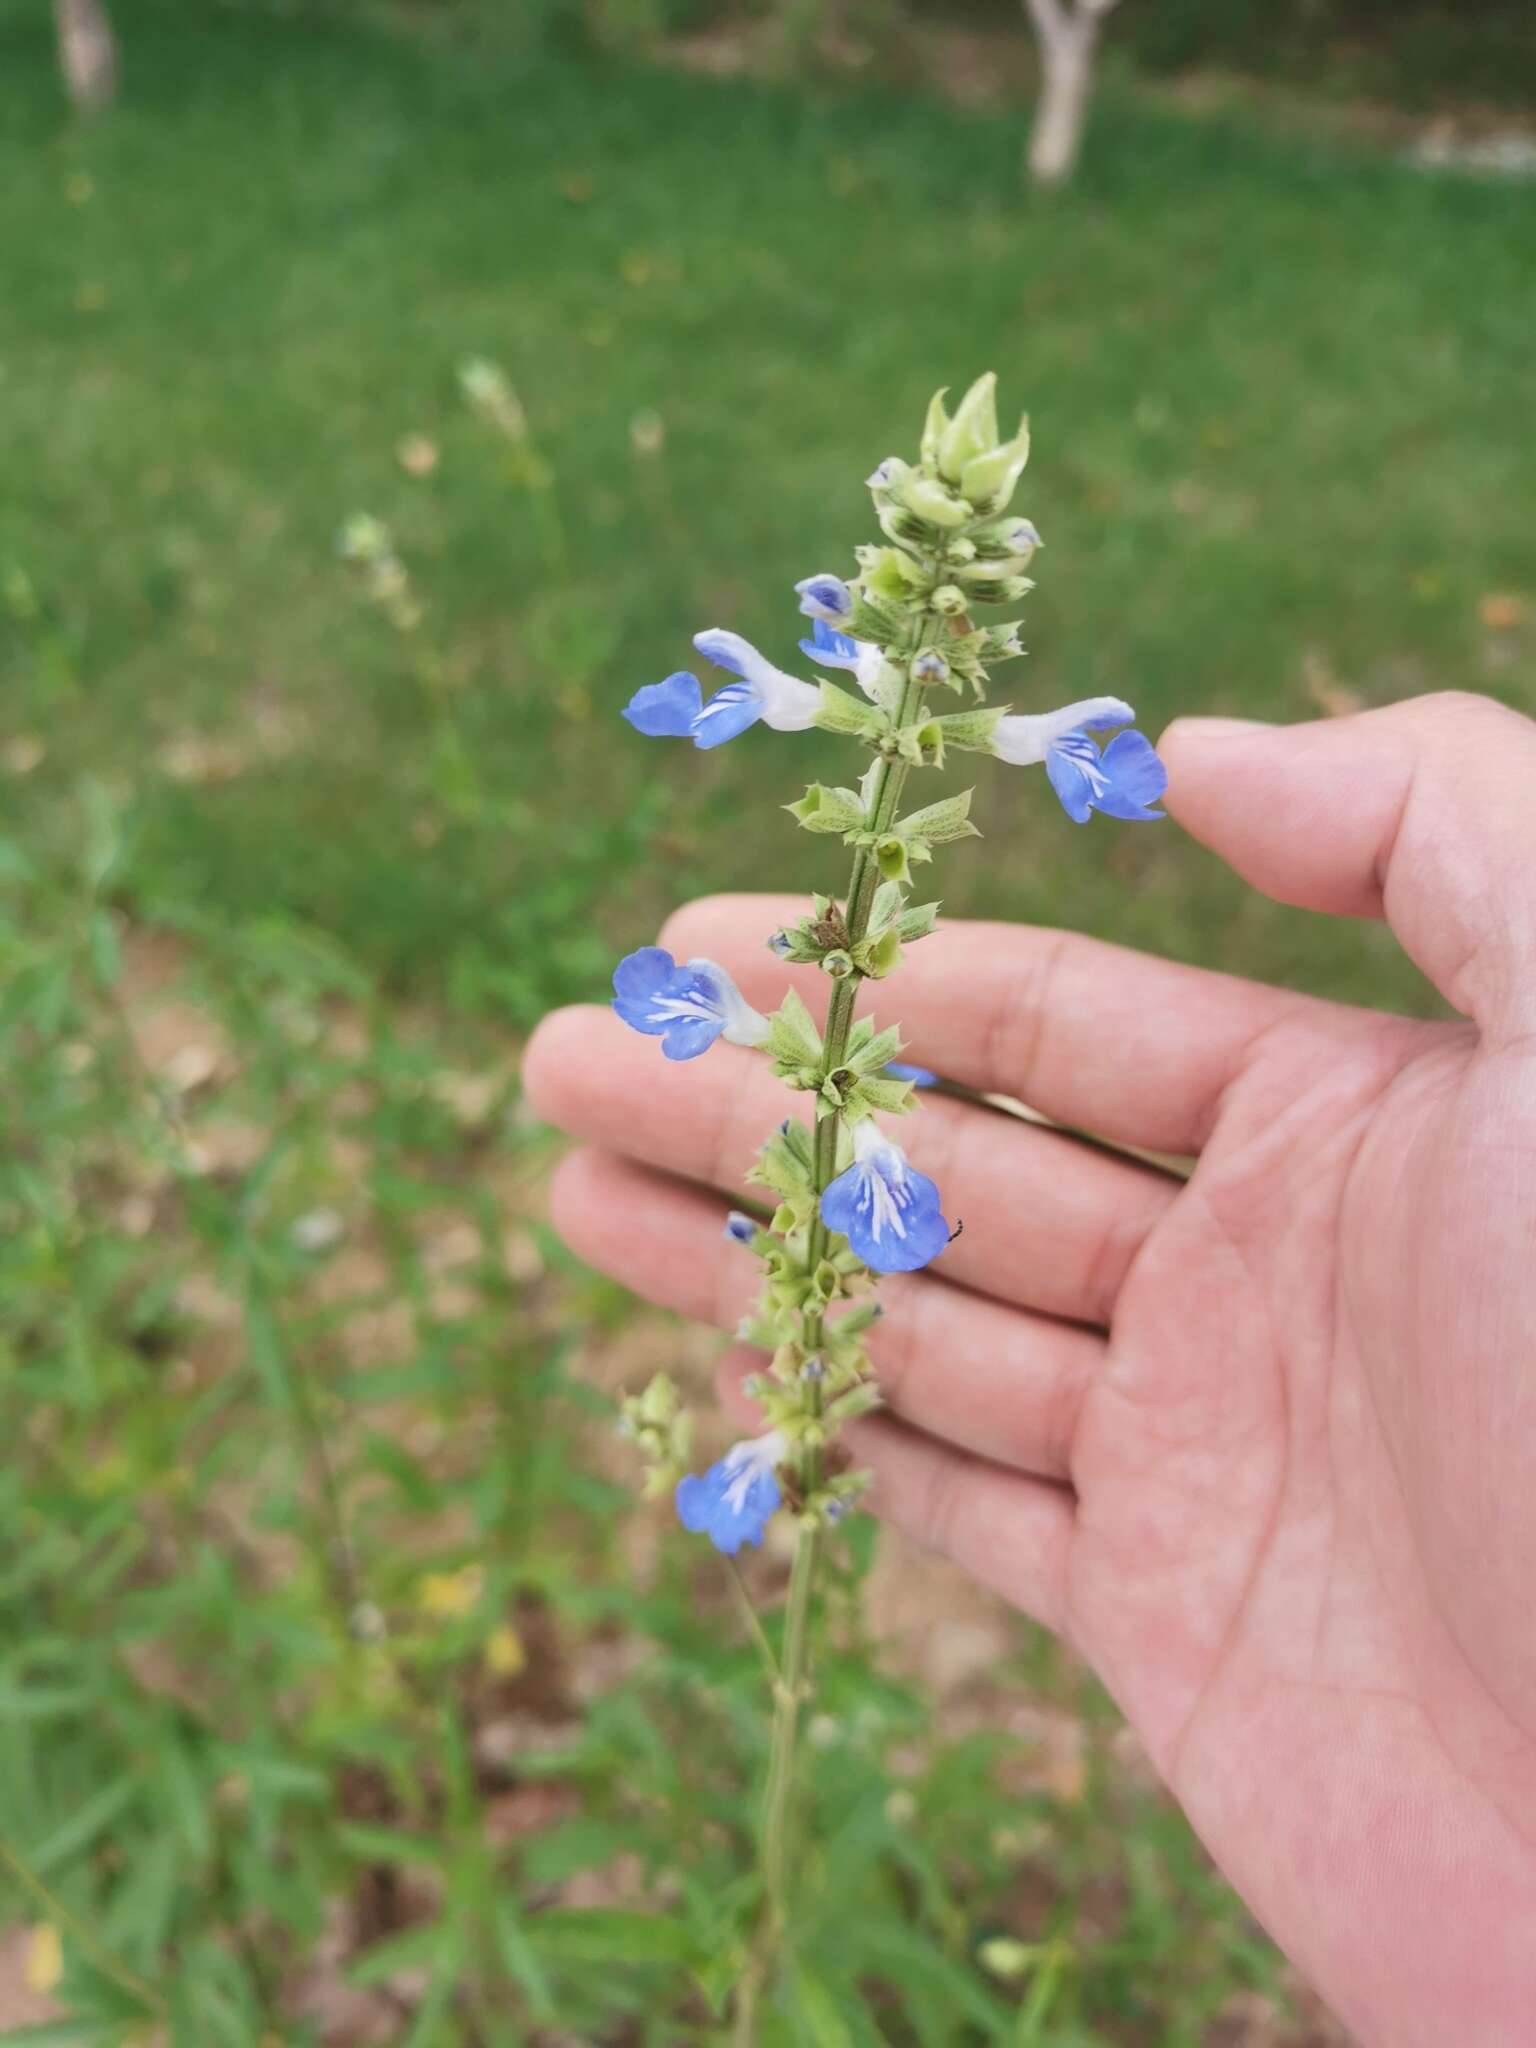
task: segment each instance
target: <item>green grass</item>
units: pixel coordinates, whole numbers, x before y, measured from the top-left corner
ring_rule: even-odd
[[[868,534],[862,475],[911,436],[931,386],[992,364],[1035,419],[1037,455],[1021,503],[1046,533],[1019,705],[1113,689],[1153,728],[1183,709],[1310,716],[1309,675],[1371,703],[1432,686],[1486,688],[1533,707],[1532,624],[1484,622],[1491,592],[1536,607],[1529,553],[1532,280],[1525,195],[1105,101],[1079,188],[1047,203],[1019,192],[1017,124],[872,92],[790,92],[510,54],[494,61],[277,17],[119,4],[127,87],[118,113],[85,134],[61,122],[42,7],[1,0],[0,686],[7,709],[0,924],[0,1066],[11,1131],[0,1183],[0,1405],[13,1451],[0,1478],[13,1547],[0,1572],[0,1833],[169,2005],[174,2048],[320,2040],[290,2003],[343,1918],[345,1962],[413,2048],[537,2042],[550,2015],[593,2042],[700,2042],[744,1923],[745,1786],[762,1761],[757,1671],[697,1553],[669,1542],[654,1575],[629,1563],[645,1527],[599,1451],[590,1374],[644,1373],[691,1340],[571,1269],[536,1218],[544,1145],[512,1109],[511,1043],[547,1003],[591,994],[676,897],[723,885],[825,882],[825,847],[795,838],[774,808],[826,767],[826,749],[765,734],[709,758],[639,742],[615,716],[633,688],[683,663],[695,627],[728,622],[786,656],[796,634],[788,584]],[[803,1987],[772,2022],[777,2043],[825,2042],[828,1998],[855,2043],[1196,2044],[1234,1991],[1279,1986],[1276,1963],[1166,1808],[1114,1764],[1114,1720],[1081,1677],[1025,1630],[997,1676],[1086,1717],[1081,1786],[1017,1785],[1028,1742],[962,1737],[842,1631],[826,1677],[841,1734],[814,1756],[818,1825]],[[1428,995],[1379,930],[1332,926],[1256,901],[1176,833],[1076,832],[1031,779],[996,776],[978,799],[987,838],[946,865],[949,909],[1051,919],[1342,995],[1422,1007]],[[334,553],[336,528],[363,507],[394,529],[424,618],[397,632]],[[472,352],[504,364],[530,414],[538,459],[516,455],[465,409],[454,366]],[[69,1941],[70,2040],[126,2041],[134,1998]],[[1056,1993],[986,1970],[983,1944],[994,1933],[1071,1945]],[[172,997],[171,1041],[215,1049],[191,1076],[142,1041]],[[440,459],[417,478],[395,456],[402,434],[430,435]],[[498,1083],[468,1111],[453,1070]],[[643,413],[663,421],[660,453],[631,437]]]
[[[1479,598],[1528,583],[1532,285],[1523,193],[1155,117],[1130,100],[1104,106],[1080,189],[1056,202],[1020,198],[1017,123],[871,95],[816,97],[533,60],[495,71],[320,27],[123,9],[130,86],[122,112],[87,137],[61,136],[40,22],[11,0],[0,217],[8,249],[0,557],[31,577],[48,630],[9,633],[2,675],[14,718],[49,737],[50,760],[22,799],[41,807],[87,766],[133,788],[142,832],[128,888],[159,906],[185,900],[243,915],[279,904],[346,938],[402,985],[507,1001],[518,1020],[600,978],[586,928],[631,940],[669,897],[777,872],[796,885],[820,876],[819,850],[782,840],[770,804],[798,792],[805,747],[768,741],[701,764],[630,740],[613,715],[634,686],[684,662],[695,626],[729,621],[787,655],[794,638],[786,585],[810,565],[842,563],[868,523],[859,477],[910,432],[929,387],[994,364],[1038,434],[1024,501],[1045,534],[1020,702],[1116,689],[1152,728],[1182,709],[1307,716],[1309,659],[1368,702],[1449,684],[1534,702],[1529,639],[1489,636]],[[950,865],[950,907],[1057,918],[1368,999],[1422,1001],[1387,940],[1258,906],[1173,835],[1079,834],[1012,781],[981,796],[989,843]],[[445,798],[410,673],[374,618],[346,601],[330,545],[340,517],[361,505],[391,521],[446,649],[473,786]],[[478,350],[507,365],[552,468],[569,547],[563,572],[456,396],[454,362]],[[213,789],[169,783],[156,762],[186,730],[230,737],[246,771]],[[405,477],[392,448],[411,429],[442,444],[431,478]],[[253,711],[300,726],[297,750],[264,764]],[[628,430],[644,408],[666,422],[665,454],[637,459]],[[626,836],[642,782],[659,797],[643,851]]]

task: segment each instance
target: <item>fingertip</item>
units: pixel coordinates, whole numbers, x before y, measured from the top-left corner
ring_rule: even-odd
[[[1211,775],[1229,771],[1234,758],[1256,743],[1272,737],[1282,729],[1269,722],[1227,717],[1182,716],[1172,721],[1159,737],[1156,750],[1169,775],[1165,802],[1177,816],[1181,800],[1194,798]]]

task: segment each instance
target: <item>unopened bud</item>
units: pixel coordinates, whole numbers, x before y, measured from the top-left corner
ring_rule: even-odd
[[[970,506],[935,479],[915,474],[906,479],[901,488],[900,496],[909,509],[931,525],[947,529],[963,526],[972,516]]]
[[[968,600],[965,592],[953,583],[939,585],[930,596],[930,603],[933,610],[944,616],[962,616],[967,608]]]
[[[998,438],[995,396],[995,373],[987,372],[977,379],[965,394],[953,418],[940,435],[937,448],[937,463],[941,475],[951,482],[959,482],[967,464],[995,446]]]
[[[948,680],[950,673],[949,663],[939,650],[930,648],[918,654],[912,662],[910,672],[912,679],[925,686],[939,684]]]
[[[1027,462],[1029,451],[1029,431],[1026,417],[1013,440],[1001,444],[966,462],[959,480],[961,493],[974,507],[1004,509]]]

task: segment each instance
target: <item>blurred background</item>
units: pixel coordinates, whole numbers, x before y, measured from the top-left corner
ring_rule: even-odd
[[[777,814],[814,770],[803,740],[768,735],[708,757],[636,742],[616,714],[635,687],[686,663],[694,629],[728,623],[788,663],[797,633],[789,584],[870,536],[865,474],[912,443],[930,390],[993,367],[1036,431],[1019,507],[1044,533],[1016,703],[1121,693],[1151,732],[1180,710],[1304,719],[1455,686],[1535,710],[1536,20],[1525,0],[1127,0],[1111,13],[1000,0],[417,0],[410,6],[0,0],[0,1077],[9,1135],[0,1164],[0,2039],[146,2048],[708,2042],[737,1961],[761,1739],[760,1678],[715,1565],[636,1498],[612,1400],[662,1366],[704,1389],[715,1344],[574,1268],[540,1217],[551,1142],[518,1108],[517,1046],[546,1006],[604,996],[609,968],[681,897],[724,886],[827,884],[826,850]],[[1294,2048],[1343,2040],[1211,1871],[1094,1684],[1062,1653],[949,1574],[854,1527],[827,1627],[800,1977],[763,2040],[828,2048],[884,2043]],[[1432,1000],[1383,933],[1259,903],[1175,832],[1075,831],[1036,789],[985,779],[982,842],[946,863],[947,909],[1051,921],[1354,1000],[1420,1010]],[[1070,97],[1092,67],[1081,161],[1025,164],[1042,70]],[[771,1603],[784,1570],[771,1546],[750,1574]]]

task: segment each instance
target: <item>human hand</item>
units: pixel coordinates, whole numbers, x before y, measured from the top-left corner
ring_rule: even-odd
[[[849,1432],[881,1512],[1065,1636],[1096,1666],[1219,1863],[1267,1927],[1369,2048],[1517,2048],[1536,2028],[1536,725],[1481,698],[1439,696],[1324,724],[1281,729],[1189,719],[1164,735],[1171,813],[1266,894],[1329,914],[1387,918],[1407,951],[1467,1021],[1424,1023],[1338,1006],[1048,931],[997,925],[942,925],[877,996],[916,1060],[1118,1143],[1197,1157],[1189,1182],[979,1107],[928,1097],[907,1148],[966,1227],[935,1270],[881,1283],[893,1309],[872,1344],[888,1411]],[[721,1237],[721,1216],[784,1098],[760,1060],[727,1046],[682,1072],[603,1009],[550,1017],[529,1048],[524,1078],[535,1108],[585,1142],[554,1183],[556,1224],[581,1255],[667,1307],[734,1329],[756,1284],[755,1268]],[[750,1002],[771,1006],[787,980],[814,994],[815,970],[785,970],[762,941],[798,904],[753,897],[702,900],[674,916],[661,943],[726,965]],[[750,1425],[739,1382],[754,1361],[738,1351],[724,1365],[726,1394]]]

